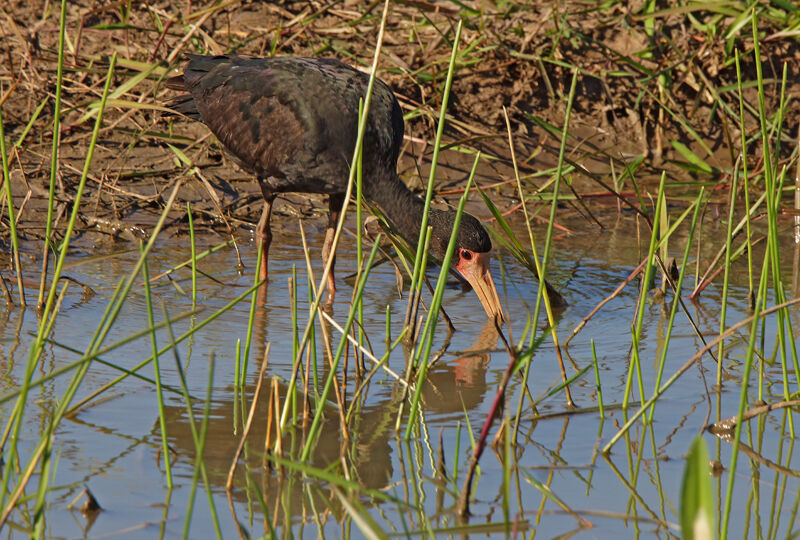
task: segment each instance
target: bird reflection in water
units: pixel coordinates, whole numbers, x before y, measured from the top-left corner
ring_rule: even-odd
[[[436,412],[454,412],[462,414],[478,406],[487,390],[486,375],[491,357],[491,352],[496,346],[499,335],[493,320],[487,320],[475,340],[471,348],[454,360],[447,362],[438,362],[429,368],[422,394],[425,406]]]
[[[376,393],[384,398],[365,402],[348,426],[349,442],[343,438],[335,412],[330,411],[325,429],[321,432],[308,465],[323,470],[332,464],[345,463],[354,480],[368,489],[384,489],[398,478],[396,467],[404,461],[394,427],[400,400],[400,392]],[[321,507],[332,505],[335,514],[342,511],[324,482],[315,485],[315,489],[308,490],[305,482],[297,482],[265,465],[270,463],[263,455],[269,413],[270,385],[265,378],[254,424],[248,436],[250,452],[244,462],[236,470],[232,500],[237,509],[247,504],[250,495],[247,486],[256,481],[267,508],[271,509],[274,522],[291,521],[306,514],[312,504]],[[492,350],[497,347],[498,333],[493,322],[487,321],[470,349],[451,361],[437,363],[431,366],[422,394],[424,407],[431,413],[428,419],[430,425],[452,426],[452,416],[463,418],[464,411],[473,411],[482,404],[488,389],[485,378]],[[214,400],[211,405],[206,438],[214,443],[205,446],[204,460],[208,469],[208,480],[220,490],[225,486],[228,472],[242,433],[233,433],[235,400],[230,398]],[[191,459],[179,458],[194,455],[195,447],[189,420],[184,404],[167,402],[164,408],[170,448],[178,455],[178,475],[192,476]],[[284,433],[283,448],[290,453],[300,444],[302,430],[289,429]],[[159,421],[155,419],[152,430],[154,438],[159,432]],[[280,383],[279,395],[286,396],[286,388]],[[233,396],[233,388],[219,395]],[[247,386],[252,389],[253,378]],[[239,412],[239,425],[243,418]]]

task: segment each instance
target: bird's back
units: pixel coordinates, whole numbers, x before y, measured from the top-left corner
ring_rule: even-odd
[[[174,101],[171,106],[175,110],[205,123],[240,164],[267,183],[267,187],[274,192],[303,192],[336,193],[344,190],[356,140],[359,99],[366,94],[368,76],[336,60],[292,57],[254,58],[233,55],[217,56],[188,55],[189,62],[182,76],[169,80],[167,86],[189,92]],[[365,178],[394,172],[403,136],[403,116],[392,92],[382,81],[376,81],[364,144],[364,162]]]

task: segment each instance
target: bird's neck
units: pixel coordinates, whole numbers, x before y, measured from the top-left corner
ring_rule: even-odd
[[[371,182],[365,185],[364,196],[377,204],[387,217],[411,242],[415,242],[419,235],[424,208],[424,202],[406,187],[396,174],[392,173],[375,182]]]

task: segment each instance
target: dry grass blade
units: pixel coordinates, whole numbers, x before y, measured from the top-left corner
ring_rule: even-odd
[[[243,449],[250,431],[261,392],[261,388],[268,361],[271,344],[272,343],[268,342],[265,349],[264,356],[259,371],[258,381],[255,389],[253,401],[251,405],[244,431],[241,438],[230,467],[226,483],[226,489],[228,493],[229,502],[233,510],[233,505],[230,498],[232,489],[235,470],[238,464],[239,458]]]

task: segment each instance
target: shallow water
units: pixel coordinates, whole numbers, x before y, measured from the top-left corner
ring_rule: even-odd
[[[519,468],[504,487],[501,447],[485,450],[474,483],[470,525],[479,535],[535,531],[548,537],[572,533],[581,528],[573,512],[594,526],[578,537],[678,536],[680,489],[685,454],[706,423],[736,414],[747,333],[729,341],[723,365],[730,378],[719,392],[715,386],[716,365],[707,355],[659,399],[651,425],[636,424],[606,458],[598,451],[626,420],[620,407],[627,380],[632,324],[638,296],[636,280],[598,313],[565,349],[569,376],[592,362],[591,339],[595,345],[606,412],[602,423],[597,412],[568,412],[562,392],[542,400],[535,414],[526,401],[516,445],[510,449]],[[454,510],[469,457],[470,434],[480,432],[509,358],[475,296],[453,282],[443,304],[458,330],[448,338],[441,324],[433,351],[448,343],[438,363],[431,367],[422,395],[420,418],[409,442],[395,432],[402,387],[380,370],[366,385],[350,426],[350,440],[343,442],[334,408],[328,416],[310,464],[396,499],[393,503],[351,494],[383,531],[405,534],[458,526]],[[46,513],[47,534],[54,537],[170,537],[182,534],[191,498],[195,499],[189,532],[192,538],[213,537],[214,525],[203,480],[192,494],[195,449],[185,402],[178,393],[165,393],[165,419],[173,458],[174,489],[166,489],[156,393],[152,382],[127,378],[62,422],[55,435],[56,465]],[[278,534],[303,536],[361,534],[330,483],[268,468],[263,460],[268,394],[263,392],[247,449],[247,475],[239,465],[230,509],[224,485],[241,433],[242,404],[233,399],[236,341],[246,342],[250,302],[242,302],[177,347],[199,423],[208,386],[210,358],[215,358],[205,459],[212,498],[224,538],[237,535],[236,520],[250,536],[268,535],[270,522]],[[603,215],[604,231],[577,220],[561,222],[574,233],[556,235],[548,276],[570,305],[557,314],[557,329],[562,343],[584,316],[630,274],[646,251],[632,218]],[[788,412],[777,411],[750,421],[744,437],[760,458],[739,454],[729,530],[736,534],[785,536],[797,528],[798,483]],[[288,281],[296,264],[299,284],[306,281],[298,230],[289,226],[276,237],[270,260],[271,281],[265,307],[257,310],[247,377],[247,398],[251,401],[266,343],[270,343],[266,388],[276,376],[282,397],[292,368],[293,330]],[[82,264],[66,272],[90,286],[96,295],[85,299],[76,286],[69,290],[56,324],[52,341],[84,351],[118,281],[132,269],[138,254],[131,252],[113,258]],[[256,251],[253,243],[240,238],[246,272],[237,273],[232,248],[225,249],[199,262],[198,303],[202,311],[172,324],[175,337],[183,334],[251,286]],[[385,351],[386,305],[392,312],[391,338],[398,336],[407,300],[398,296],[393,267],[383,263],[370,274],[364,295],[364,327],[376,357]],[[493,270],[510,324],[505,335],[520,338],[536,300],[538,283],[508,255],[500,253]],[[38,325],[32,310],[12,309],[0,329],[1,393],[13,391],[23,379],[29,343]],[[640,348],[642,385],[648,398],[654,389],[671,305],[655,298],[646,304]],[[24,464],[70,379],[63,375],[32,389],[18,447]],[[550,337],[535,351],[528,388],[533,398],[547,392],[562,380]],[[683,315],[679,312],[667,355],[663,378],[670,376],[703,346]],[[148,326],[144,288],[136,286],[105,343],[111,344]],[[686,300],[688,311],[708,341],[718,333],[721,284],[709,285],[697,304]],[[343,325],[353,287],[342,279],[355,270],[355,242],[347,238],[337,254],[338,293],[331,314]],[[187,238],[158,241],[148,262],[152,276],[189,258]],[[153,285],[157,320],[163,320],[162,302],[172,317],[191,309],[191,297],[163,278]],[[728,324],[747,318],[746,264],[736,262],[729,293]],[[150,356],[153,348],[147,336],[102,356],[104,360],[129,369]],[[120,373],[95,361],[73,402],[88,396]],[[597,406],[597,389],[592,369],[570,386],[578,408]],[[55,344],[48,348],[33,380],[80,357]],[[68,507],[86,485],[104,509],[91,519]],[[73,261],[130,247],[85,239],[76,245]],[[782,400],[782,374],[778,365],[766,366],[767,402]],[[180,381],[172,352],[160,356],[162,383],[178,389]],[[728,468],[732,446],[705,433],[712,457]],[[299,456],[304,431],[300,427],[283,437],[284,453]],[[520,377],[510,380],[505,415],[514,417],[521,390]],[[29,514],[12,512],[10,531],[24,537]],[[722,238],[724,227],[707,217],[702,233],[707,238]],[[386,364],[397,373],[406,368],[402,347],[397,347]],[[775,318],[767,318],[765,352],[774,352]],[[728,471],[713,480],[716,495],[724,499],[730,475]],[[716,241],[702,243],[702,270],[719,247]],[[306,287],[299,286],[300,333],[308,308]],[[787,231],[784,267],[790,277],[794,254]],[[188,269],[173,274],[183,291],[191,291]],[[317,279],[322,235],[311,237]],[[349,404],[355,390],[351,350],[346,400]],[[562,505],[546,498],[532,480],[545,484]],[[674,256],[682,257],[681,235],[669,244]],[[220,242],[218,237],[200,239],[198,252]],[[320,380],[326,376],[317,326]],[[0,412],[7,418],[15,400],[0,403]],[[686,287],[694,283],[694,247]],[[159,348],[170,342],[167,332],[157,333]],[[440,466],[448,472],[446,481],[436,476]],[[797,388],[794,374],[789,374],[789,389]],[[792,307],[792,326],[797,328],[797,310]],[[639,399],[638,381],[634,381],[634,403]],[[153,377],[150,363],[140,373]],[[19,508],[33,510],[32,500]]]

